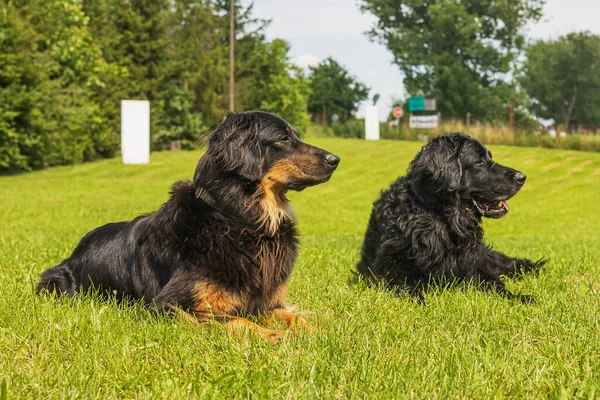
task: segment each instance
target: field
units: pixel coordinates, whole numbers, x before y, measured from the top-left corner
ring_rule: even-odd
[[[303,236],[301,254],[291,280],[289,298],[317,329],[313,334],[292,334],[286,342],[275,347],[261,340],[227,335],[221,326],[206,330],[175,319],[154,318],[139,306],[124,307],[92,297],[80,297],[70,301],[41,298],[32,293],[40,272],[68,256],[81,236],[96,226],[154,210],[166,200],[171,182],[191,177],[201,152],[153,153],[149,166],[122,166],[118,159],[0,178],[0,399],[13,398],[295,398],[541,398],[591,398],[600,395],[600,154],[546,149],[490,146],[496,160],[524,171],[529,177],[522,191],[510,202],[511,212],[504,219],[485,221],[487,239],[495,248],[511,255],[552,259],[542,274],[507,283],[511,290],[534,295],[536,302],[527,306],[472,289],[429,293],[425,305],[358,283],[353,273],[371,206],[379,191],[404,171],[422,143],[399,141],[368,142],[338,139],[311,139],[313,143],[341,156],[341,166],[328,184],[291,194]]]

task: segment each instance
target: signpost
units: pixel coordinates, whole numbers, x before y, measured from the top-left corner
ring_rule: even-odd
[[[403,109],[400,107],[394,107],[393,112],[393,116],[397,119],[402,117],[403,115]]]
[[[412,129],[421,129],[438,128],[438,115],[422,115],[420,116],[410,116],[409,123],[409,127]]]
[[[408,108],[410,112],[423,111],[425,106],[425,100],[424,96],[417,96],[415,97],[410,97],[408,100]]]
[[[424,101],[424,111],[436,111],[436,99],[434,98],[426,98]]]
[[[437,128],[439,124],[440,115],[412,115],[411,113],[409,120],[409,128],[414,129],[426,129]],[[410,112],[429,111],[435,111],[437,107],[436,100],[435,98],[426,98],[423,96],[416,96],[408,99],[408,107]]]

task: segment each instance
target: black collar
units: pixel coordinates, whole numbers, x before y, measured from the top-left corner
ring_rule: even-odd
[[[208,192],[204,187],[201,187],[197,189],[195,193],[195,197],[200,199],[206,203],[211,207],[219,211],[220,211],[220,209],[217,204],[215,200]]]

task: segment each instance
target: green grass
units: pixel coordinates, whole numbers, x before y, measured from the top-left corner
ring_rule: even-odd
[[[500,146],[490,146],[497,160],[519,169],[530,176],[524,188],[510,203],[512,210],[505,219],[485,221],[487,239],[495,248],[515,256],[552,257],[543,274],[508,283],[511,290],[534,295],[537,303],[527,306],[472,289],[429,293],[426,306],[355,282],[353,272],[371,206],[379,191],[404,171],[422,143],[328,139],[312,139],[314,143],[340,155],[342,164],[329,183],[292,195],[303,237],[301,254],[290,281],[290,299],[318,329],[314,334],[292,335],[287,342],[274,347],[261,340],[230,336],[220,327],[206,330],[182,321],[152,317],[139,306],[125,307],[86,296],[69,301],[36,297],[33,292],[39,273],[69,255],[81,236],[96,226],[112,221],[129,219],[161,206],[173,181],[190,178],[201,152],[155,153],[149,166],[123,166],[118,159],[0,178],[0,398],[248,398],[486,398],[595,397],[600,391],[600,267],[600,217],[600,154]]]

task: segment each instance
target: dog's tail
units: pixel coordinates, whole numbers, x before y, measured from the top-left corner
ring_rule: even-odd
[[[65,294],[69,296],[73,295],[75,291],[75,279],[68,265],[62,263],[62,264],[47,270],[41,275],[41,279],[36,289],[36,293],[39,294],[43,291],[46,291],[51,294],[56,293],[60,295]]]

